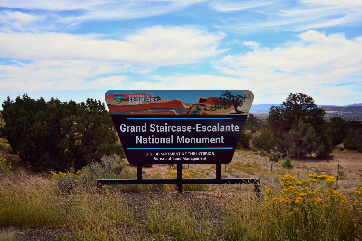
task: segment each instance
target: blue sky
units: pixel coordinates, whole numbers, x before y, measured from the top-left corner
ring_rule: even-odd
[[[254,104],[272,103],[277,104],[285,100],[289,93],[301,92],[312,96],[318,105],[344,105],[362,102],[362,0],[311,0],[291,1],[261,0],[257,1],[199,0],[141,0],[90,0],[86,1],[74,0],[55,1],[51,0],[1,0],[0,6],[0,103],[8,96],[12,99],[25,93],[35,99],[42,97],[47,100],[54,96],[65,102],[72,99],[78,102],[91,98],[103,100],[106,90],[141,90],[194,89],[227,90],[236,89],[254,91]]]

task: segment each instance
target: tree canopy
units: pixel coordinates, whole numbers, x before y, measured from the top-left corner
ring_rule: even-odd
[[[295,94],[290,94],[284,102],[279,106],[271,106],[269,114],[268,123],[270,128],[273,133],[279,152],[288,153],[293,156],[298,157],[303,157],[314,152],[319,158],[327,158],[332,151],[333,147],[330,136],[330,130],[324,119],[325,111],[317,106],[314,102],[313,98],[303,93],[299,93]],[[300,143],[305,143],[307,138],[308,139],[312,138],[312,135],[316,137],[316,143],[308,147],[306,152],[301,152],[295,150],[304,148],[307,146],[296,146]],[[306,133],[309,137],[305,137]]]
[[[32,99],[26,94],[13,101],[9,97],[3,103],[3,118],[6,124],[2,129],[2,135],[7,138],[13,153],[18,154],[22,161],[30,164],[35,171],[55,170],[59,171],[68,170],[71,166],[75,169],[79,169],[91,162],[98,161],[105,155],[109,155],[116,154],[123,155],[123,151],[115,131],[113,129],[113,123],[109,114],[106,109],[104,104],[99,101],[89,99],[85,102],[77,103],[73,101],[65,102],[53,98],[48,102],[41,98],[37,100]]]

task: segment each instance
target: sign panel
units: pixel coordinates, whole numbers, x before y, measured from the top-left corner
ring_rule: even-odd
[[[215,90],[110,90],[106,94],[105,99],[128,160],[132,164],[226,164],[230,162],[250,109],[253,99],[252,92],[245,90],[233,90],[227,91]]]

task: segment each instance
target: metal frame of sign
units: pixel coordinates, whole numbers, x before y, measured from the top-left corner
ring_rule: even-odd
[[[260,178],[221,178],[221,164],[216,164],[216,178],[182,178],[182,164],[177,164],[177,177],[173,179],[142,179],[142,165],[138,163],[137,168],[137,179],[98,179],[97,182],[98,186],[109,184],[176,184],[178,192],[182,193],[183,190],[182,185],[185,184],[254,184],[254,190],[258,197],[260,196]]]
[[[176,184],[179,192],[182,193],[182,184],[254,184],[256,193],[260,193],[260,179],[254,178],[221,178],[221,164],[226,164],[230,162],[251,106],[253,98],[252,92],[245,90],[157,90],[111,90],[106,93],[106,102],[127,157],[129,163],[137,165],[137,179],[97,179],[98,185],[111,184]],[[142,179],[142,168],[143,164],[177,164],[177,179]],[[182,178],[182,164],[216,164],[216,178]]]

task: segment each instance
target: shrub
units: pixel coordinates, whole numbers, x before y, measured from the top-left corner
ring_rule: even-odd
[[[293,166],[290,159],[289,158],[287,159],[283,162],[282,167],[286,168],[287,169],[293,169]]]
[[[289,175],[282,176],[282,186],[285,188],[278,194],[271,189],[265,190],[265,197],[266,203],[262,206],[263,211],[261,216],[262,220],[270,220],[265,224],[266,228],[270,231],[271,239],[276,240],[281,237],[288,240],[353,240],[361,238],[362,231],[358,224],[358,216],[361,214],[356,213],[350,200],[340,192],[334,189],[336,182],[335,176],[309,174],[309,179],[305,180],[298,180],[294,177]]]
[[[12,164],[12,163],[8,161],[4,158],[2,157],[2,153],[0,153],[0,173],[9,173],[11,172]]]
[[[79,183],[78,179],[82,173],[81,171],[74,172],[74,169],[71,169],[71,170],[65,173],[63,172],[55,172],[51,171],[51,177],[55,182],[60,193],[65,193],[70,194],[72,191]]]
[[[237,149],[248,149],[250,145],[250,141],[252,137],[253,136],[249,133],[245,133],[244,130],[241,134],[241,135],[237,144]]]
[[[255,147],[263,150],[269,153],[273,148],[275,144],[273,133],[267,128],[263,128],[260,133],[253,138],[252,142]]]

